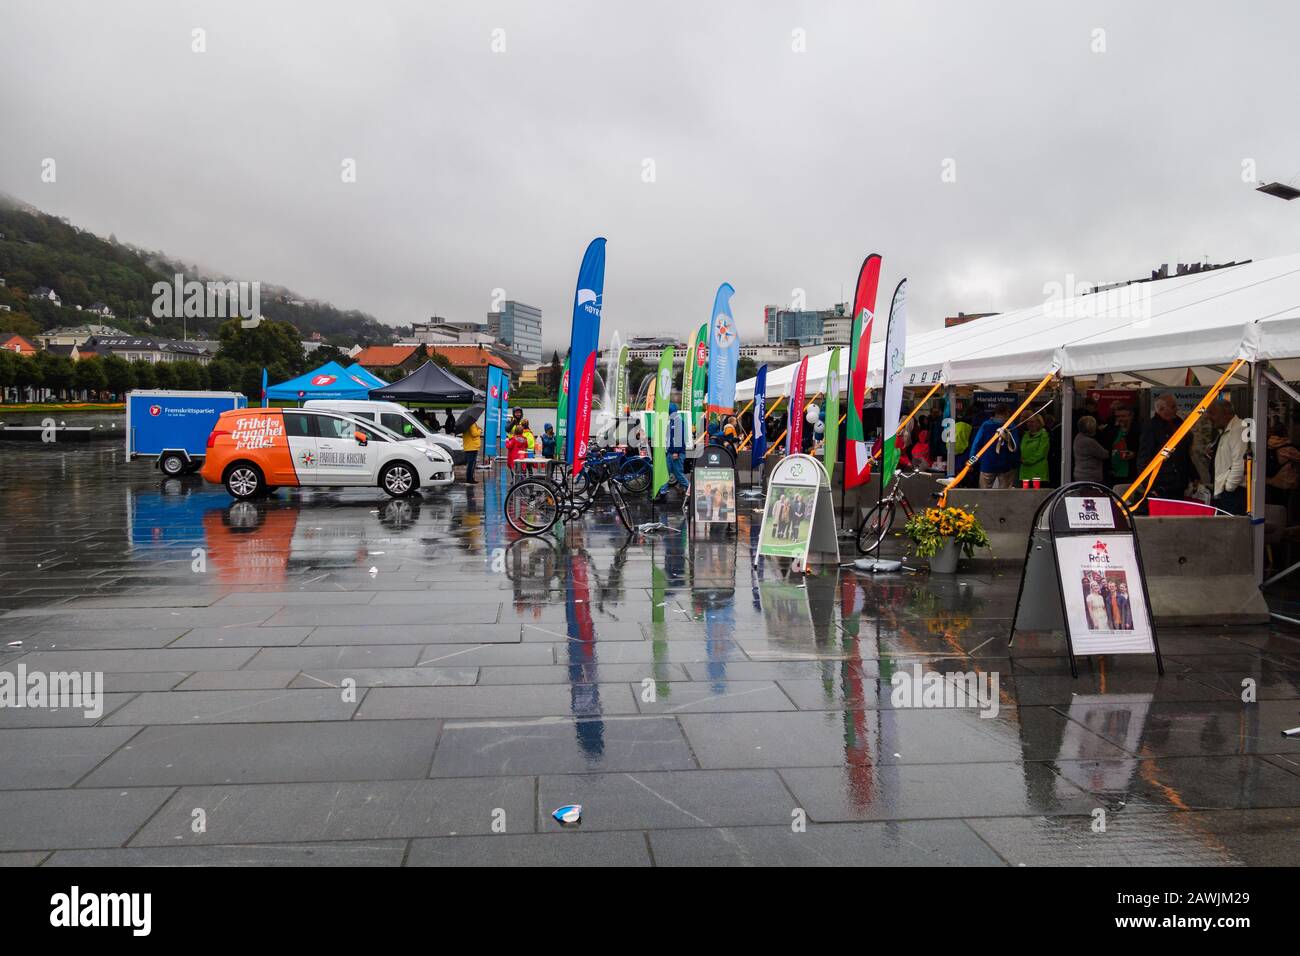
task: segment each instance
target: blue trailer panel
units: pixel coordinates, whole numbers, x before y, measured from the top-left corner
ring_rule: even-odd
[[[161,456],[168,452],[178,452],[191,459],[202,458],[206,451],[207,439],[222,412],[247,406],[247,399],[241,393],[209,391],[141,390],[128,393],[126,400],[126,448],[128,460],[136,456]]]

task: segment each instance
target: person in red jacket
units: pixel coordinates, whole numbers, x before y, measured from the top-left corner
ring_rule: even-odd
[[[910,457],[913,463],[920,468],[929,469],[932,457],[929,442],[929,437],[926,431],[920,430],[916,443],[911,447]]]
[[[514,463],[525,454],[527,447],[527,441],[524,435],[524,428],[520,425],[516,425],[506,443],[507,459],[507,468],[512,471]]]

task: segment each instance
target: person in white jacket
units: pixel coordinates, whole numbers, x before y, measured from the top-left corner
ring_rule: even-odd
[[[1245,484],[1245,461],[1247,446],[1244,422],[1236,416],[1229,402],[1221,399],[1212,402],[1207,411],[1211,422],[1219,432],[1214,455],[1214,483],[1212,503],[1216,507],[1237,515],[1246,515],[1247,496]]]

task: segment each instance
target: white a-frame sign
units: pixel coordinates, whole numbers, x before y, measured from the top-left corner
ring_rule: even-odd
[[[819,552],[838,565],[839,559],[838,538],[835,526],[829,479],[822,463],[809,455],[795,454],[783,458],[774,468],[768,489],[758,547],[753,558],[756,565],[762,556],[792,559],[796,570],[806,569],[810,551]]]

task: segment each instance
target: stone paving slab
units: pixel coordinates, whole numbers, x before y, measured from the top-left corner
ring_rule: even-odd
[[[357,703],[344,700],[337,690],[294,690],[180,691],[141,694],[104,720],[112,725],[185,724],[195,723],[247,723],[312,720],[331,721],[348,720],[357,708]]]
[[[207,784],[409,779],[427,775],[438,738],[438,721],[396,721],[272,723],[147,727],[100,765],[81,783],[85,786],[120,787],[200,785]]]
[[[919,823],[809,824],[805,832],[797,832],[790,827],[742,827],[696,830],[662,830],[650,832],[649,840],[658,866],[999,866],[1006,863],[964,822],[943,820]]]
[[[795,795],[796,802],[816,822],[950,818],[973,816],[1023,816],[1045,814],[1086,814],[1100,803],[1082,790],[1058,777],[1043,763],[976,763],[952,764],[897,765],[886,768],[859,766],[781,770],[781,775]]]
[[[39,850],[88,848],[121,846],[143,825],[173,792],[168,788],[139,788],[130,790],[110,789],[0,790],[0,850]]]
[[[69,850],[54,852],[43,865],[50,867],[312,867],[324,866],[369,867],[402,865],[407,849],[406,841],[379,840],[267,845],[161,847],[135,847],[94,850]]]
[[[404,781],[339,783],[286,783],[238,786],[188,787],[179,790],[131,841],[131,846],[164,846],[233,843],[263,843],[367,840],[466,834],[491,834],[495,810],[503,811],[508,825],[532,832],[536,783],[532,777],[487,778]],[[207,832],[194,834],[190,825],[194,808],[206,809]]]
[[[432,776],[474,776],[483,775],[579,773],[597,768],[603,772],[695,769],[697,765],[676,721],[669,718],[614,717],[597,719],[566,719],[550,718],[472,722],[446,721],[431,771]]]
[[[137,734],[137,728],[77,727],[10,730],[0,730],[0,789],[49,789],[74,786],[99,763]]]
[[[537,783],[541,810],[538,823],[542,831],[557,831],[562,826],[548,816],[550,809],[573,803],[584,804],[583,830],[656,829],[666,827],[703,827],[789,824],[795,803],[776,772],[764,770],[692,770],[674,772],[581,774],[541,777]]]
[[[468,644],[514,644],[520,642],[520,630],[517,624],[426,624],[402,625],[381,623],[345,626],[329,624],[315,627],[304,641],[304,645],[340,645],[349,646],[371,644],[463,645]],[[383,613],[379,620],[387,621],[389,615]]]
[[[357,687],[396,687],[471,686],[477,684],[481,669],[473,667],[385,667],[378,668],[320,669],[305,670],[293,675],[287,686],[294,688],[342,687],[345,680],[353,680]],[[287,672],[266,672],[280,674]]]
[[[637,713],[629,684],[590,685],[582,704],[575,708],[572,693],[568,687],[553,685],[397,688],[379,687],[371,689],[357,712],[357,719],[431,718],[542,717],[572,712],[578,717],[588,713],[619,714]]]
[[[482,837],[467,837],[412,840],[406,866],[522,866],[627,867],[652,865],[645,837],[641,833],[619,832],[613,833],[575,832],[536,834],[505,834]]]

